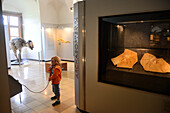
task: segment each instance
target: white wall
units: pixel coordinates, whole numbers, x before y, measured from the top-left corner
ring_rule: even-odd
[[[170,97],[168,96],[157,94],[129,88],[122,87],[120,86],[107,84],[98,82],[98,46],[98,17],[101,16],[115,15],[122,14],[135,13],[152,11],[165,10],[170,10],[170,1],[168,0],[132,0],[119,0],[121,1],[115,0],[87,0],[86,3],[86,15],[85,19],[86,19],[85,23],[86,29],[86,88],[86,111],[90,112],[91,113],[166,113],[164,109],[165,109],[165,105],[166,101],[170,103]]]
[[[73,53],[73,31],[72,24],[65,25],[67,24],[61,25],[43,24],[42,34],[43,44],[43,58],[46,61],[50,60],[51,58],[52,57],[57,55],[58,56],[63,60],[69,60],[73,61],[74,60]],[[62,41],[68,41],[71,43],[65,43]]]
[[[70,8],[73,7],[73,0],[61,0],[59,1],[64,1],[61,6],[61,7],[57,9],[59,12],[59,24],[72,24],[73,22],[73,12],[70,11]]]
[[[45,26],[49,26],[54,25],[52,26],[56,26],[59,28],[56,28],[56,35],[55,39],[52,40],[57,41],[57,37],[59,37],[63,39],[64,40],[68,40],[72,43],[62,43],[60,46],[56,41],[57,55],[61,57],[61,59],[68,60],[73,60],[73,33],[72,26],[70,30],[65,30],[66,27],[69,27],[70,29],[70,25],[74,25],[73,24],[73,12],[70,11],[70,7],[73,7],[73,0],[49,0],[43,1],[45,0],[39,0],[40,8],[41,21],[43,28],[45,24]],[[44,57],[46,60],[48,59],[45,52],[44,53]],[[53,56],[54,54],[53,54],[49,52],[48,56]],[[51,38],[49,37],[45,37],[46,39]],[[42,46],[45,47],[45,45]],[[43,50],[45,51],[45,49]],[[55,53],[54,51],[53,53]],[[60,29],[61,28],[63,29]]]
[[[71,43],[64,43],[61,41],[57,41],[57,55],[60,56],[61,59],[64,60],[69,60],[74,61],[73,52],[73,30],[72,26],[67,26],[69,27],[58,28],[57,31],[57,40],[62,39],[65,41],[69,41]]]
[[[23,36],[26,41],[31,40],[32,40],[34,44],[34,48],[35,49],[31,50],[27,48],[23,48],[22,54],[22,58],[37,59],[38,59],[38,52],[41,51],[41,25],[40,18],[39,5],[37,1],[35,0],[26,0],[28,1],[20,0],[4,0],[3,4],[2,5],[3,11],[8,11],[13,12],[22,13],[23,21],[23,32],[24,36]],[[12,49],[11,52],[11,60],[17,59],[13,56],[13,54]]]
[[[56,4],[55,0],[39,0],[40,11],[41,21],[43,23],[54,24],[58,24],[58,17],[57,8],[59,5],[60,4]]]
[[[73,14],[74,13],[70,12],[70,7],[73,7],[73,0],[39,0],[40,8],[41,21],[44,25],[44,23],[53,24],[66,24],[73,23]]]
[[[51,59],[52,57],[57,55],[57,45],[56,47],[57,41],[55,40],[57,40],[56,36],[57,34],[56,29],[57,29],[55,25],[43,25],[42,30],[42,41],[43,47],[42,45],[43,50],[43,54],[42,58],[43,57],[42,59],[46,61],[52,60]]]

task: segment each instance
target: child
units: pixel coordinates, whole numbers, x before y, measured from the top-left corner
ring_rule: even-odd
[[[49,82],[50,81],[52,80],[52,88],[55,95],[54,97],[51,97],[51,100],[57,99],[58,100],[51,105],[54,106],[60,104],[60,93],[59,84],[61,80],[61,70],[62,72],[60,65],[60,61],[61,61],[59,57],[57,56],[53,57],[51,59],[51,66],[49,70],[50,72]]]

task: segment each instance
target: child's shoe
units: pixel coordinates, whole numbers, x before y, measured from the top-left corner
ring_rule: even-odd
[[[53,100],[57,99],[57,96],[53,96],[55,97],[51,97],[51,100]]]
[[[58,100],[52,104],[52,106],[56,106],[56,105],[60,104],[60,101]]]

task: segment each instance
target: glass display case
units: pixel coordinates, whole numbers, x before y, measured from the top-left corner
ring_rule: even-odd
[[[170,95],[170,11],[158,11],[156,12],[149,12],[133,14],[117,15],[111,16],[99,17],[99,62],[98,81],[101,82],[123,86],[128,87],[134,88],[146,91],[158,93],[168,95]]]

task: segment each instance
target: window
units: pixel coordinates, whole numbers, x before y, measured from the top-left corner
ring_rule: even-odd
[[[22,23],[21,25],[22,21],[22,15],[17,13],[3,12],[4,25],[7,25],[8,26],[9,40],[10,40],[16,37],[22,37],[22,25],[21,27]]]

